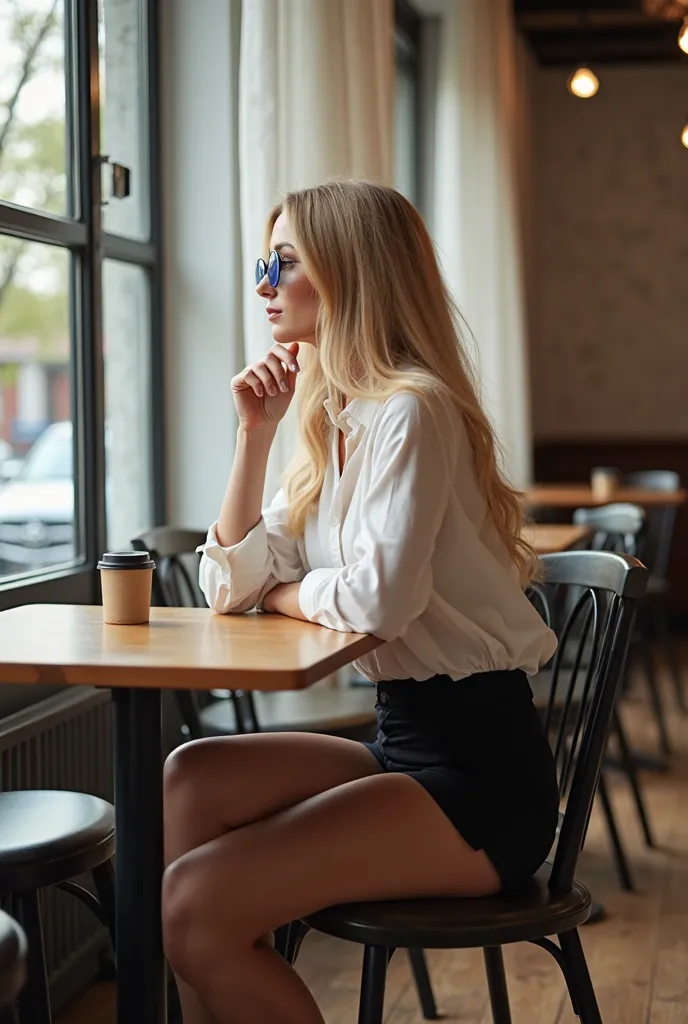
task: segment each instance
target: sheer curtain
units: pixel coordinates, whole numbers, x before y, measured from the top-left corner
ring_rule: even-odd
[[[332,176],[366,177],[387,183],[391,182],[394,51],[394,0],[250,0],[244,0],[242,14],[239,102],[240,198],[243,265],[244,354],[246,363],[259,358],[272,344],[262,302],[254,294],[253,266],[258,255],[263,254],[263,232],[267,213],[279,198],[279,191],[312,186]],[[280,476],[289,461],[297,434],[293,404],[273,445],[264,494],[268,501],[278,488]]]
[[[526,101],[523,79],[525,60],[514,30],[511,0],[446,0],[437,88],[433,231],[447,281],[475,336],[485,402],[503,446],[507,473],[515,485],[526,485],[531,475],[531,440],[526,365],[525,290],[521,216],[524,209],[522,168],[526,150]]]

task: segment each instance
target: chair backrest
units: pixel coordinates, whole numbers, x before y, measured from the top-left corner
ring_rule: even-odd
[[[130,542],[134,550],[147,550],[156,564],[153,580],[152,600],[155,605],[167,607],[205,607],[206,604],[197,582],[200,557],[196,555],[196,548],[206,540],[206,532],[164,526],[151,529]],[[192,740],[204,736],[199,713],[199,704],[207,703],[209,698],[205,695],[189,691],[174,690],[174,696],[187,734]],[[193,564],[195,572],[191,573],[184,563],[185,559]]]
[[[575,524],[588,526],[594,531],[589,545],[590,550],[602,550],[639,556],[645,523],[645,513],[639,506],[628,503],[617,503],[593,508],[580,508],[574,511],[573,520]]]
[[[197,547],[205,541],[207,535],[203,532],[163,526],[148,531],[131,541],[132,547],[136,550],[147,550],[156,563],[156,570],[153,581],[153,600],[155,604],[173,607],[185,606],[196,607],[205,607],[205,602],[198,586],[197,575],[198,557],[195,553]],[[185,559],[193,564],[194,573],[184,563]]]
[[[571,888],[577,859],[585,837],[617,691],[622,674],[637,606],[645,591],[648,574],[644,566],[632,556],[603,551],[573,551],[541,557],[545,580],[533,588],[532,600],[558,634],[559,646],[549,669],[550,679],[549,696],[543,722],[552,741],[561,794],[565,807],[549,883],[553,891],[567,891]],[[568,597],[572,591],[577,595],[572,608]]]
[[[646,513],[647,523],[646,537],[642,557],[653,575],[661,579],[666,579],[670,557],[676,516],[676,506],[661,505],[648,508]],[[680,489],[681,481],[678,473],[668,470],[647,470],[629,474],[624,479],[624,485],[650,491],[671,493]]]

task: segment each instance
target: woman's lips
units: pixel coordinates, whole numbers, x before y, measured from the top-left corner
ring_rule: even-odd
[[[276,319],[281,315],[281,311],[268,307],[266,310],[267,315],[269,320],[272,321]]]

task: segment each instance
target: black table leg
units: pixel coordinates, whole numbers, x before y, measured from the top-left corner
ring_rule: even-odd
[[[161,883],[163,867],[161,694],[159,690],[125,688],[112,690],[115,710],[116,902],[117,974],[117,1024],[166,1024],[165,964],[162,948],[161,919]]]

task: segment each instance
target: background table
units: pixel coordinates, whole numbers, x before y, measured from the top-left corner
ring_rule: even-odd
[[[612,498],[607,500],[594,499],[590,485],[570,483],[558,483],[556,484],[538,484],[525,489],[525,502],[530,507],[563,508],[594,507],[619,502],[633,503],[644,507],[659,506],[679,506],[685,503],[688,497],[688,493],[683,489],[675,491],[656,491],[632,488],[618,488]]]
[[[160,894],[163,863],[161,689],[170,688],[206,690],[212,688],[278,690],[301,689],[378,647],[383,642],[374,637],[332,631],[320,626],[275,615],[218,616],[206,609],[152,608],[150,626],[105,626],[100,606],[28,605],[0,613],[0,682],[25,684],[92,685],[111,688],[115,707],[116,892],[117,908],[118,1024],[166,1024],[165,968],[162,950]]]
[[[591,534],[589,526],[569,524],[530,524],[523,529],[523,535],[539,555],[558,553],[570,549]]]

